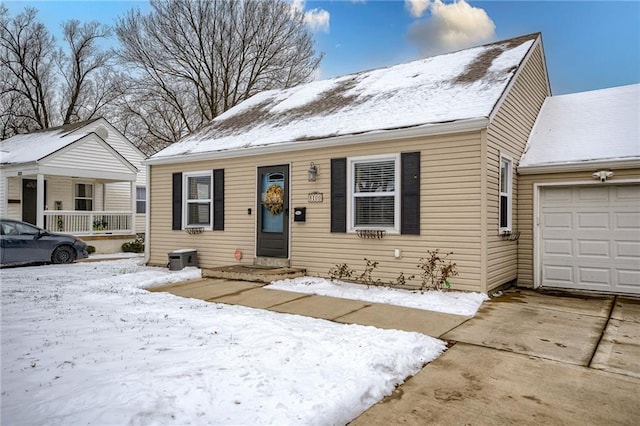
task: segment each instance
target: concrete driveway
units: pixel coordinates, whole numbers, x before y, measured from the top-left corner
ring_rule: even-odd
[[[308,316],[344,323],[351,323],[414,331],[447,340],[451,346],[444,354],[396,389],[392,395],[372,407],[351,423],[355,425],[436,424],[475,425],[549,425],[637,425],[640,415],[640,300],[613,296],[595,296],[555,292],[540,293],[528,290],[511,290],[486,302],[474,318],[346,299],[262,289],[262,284],[222,279],[207,279],[152,289],[213,302],[240,305]]]
[[[453,344],[447,352],[402,385],[393,394],[364,413],[351,424],[357,425],[408,424],[414,425],[433,424],[487,425],[504,424],[540,424],[585,425],[638,424],[640,414],[640,301],[624,297],[583,295],[512,290],[484,304],[477,316],[441,336]]]

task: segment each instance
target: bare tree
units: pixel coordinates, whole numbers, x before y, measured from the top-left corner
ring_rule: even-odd
[[[62,24],[65,49],[57,48],[55,39],[37,19],[37,11],[30,7],[13,17],[9,16],[8,9],[0,5],[0,103],[0,139],[16,134],[89,119],[108,112],[108,108],[122,93],[123,78],[114,71],[112,62],[113,54],[98,45],[98,41],[111,35],[111,29],[96,22],[82,24],[75,19]]]
[[[53,59],[55,42],[54,38],[43,25],[36,20],[36,10],[28,7],[24,12],[10,18],[7,7],[0,5],[0,76],[5,82],[0,93],[4,128],[13,128],[24,131],[50,127],[50,113],[52,101],[52,88],[54,80]],[[11,108],[5,112],[4,107]]]
[[[63,36],[68,48],[68,53],[61,48],[56,55],[56,61],[63,81],[61,101],[61,114],[63,124],[81,120],[93,118],[106,104],[113,100],[118,94],[117,88],[104,85],[105,81],[112,83],[116,82],[109,77],[112,77],[110,60],[112,56],[111,52],[101,49],[98,45],[98,40],[111,37],[111,29],[94,21],[82,24],[77,20],[68,20],[63,25]]]
[[[134,137],[147,152],[154,152],[168,145],[187,133],[193,132],[218,115],[258,92],[269,89],[289,87],[309,80],[322,58],[314,51],[312,35],[305,26],[303,14],[284,0],[151,0],[152,11],[145,16],[135,9],[118,20],[115,31],[122,46],[118,53],[121,60],[131,71],[127,98],[123,103],[123,111],[138,130]]]

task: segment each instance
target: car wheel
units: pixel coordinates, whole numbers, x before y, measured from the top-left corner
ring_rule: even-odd
[[[51,261],[55,264],[65,264],[72,263],[75,259],[75,253],[74,249],[68,246],[60,246],[55,249],[52,255]]]

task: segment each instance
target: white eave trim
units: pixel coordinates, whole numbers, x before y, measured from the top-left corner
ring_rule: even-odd
[[[486,117],[450,122],[424,125],[406,128],[390,130],[379,130],[358,134],[308,140],[303,140],[274,143],[262,146],[254,146],[246,148],[173,155],[165,157],[151,158],[145,160],[142,164],[153,165],[169,164],[251,156],[273,153],[279,153],[357,144],[406,139],[426,136],[430,136],[478,131],[487,128],[489,121]]]
[[[494,106],[489,116],[489,122],[492,123],[495,117],[500,110],[502,105],[506,100],[508,96],[523,70],[531,57],[535,52],[536,47],[539,45],[541,49],[541,53],[543,57],[542,61],[546,77],[547,96],[551,96],[551,89],[548,76],[542,43],[541,34],[538,34],[522,60],[518,65],[516,71],[509,81],[506,87],[498,100]]]
[[[539,165],[523,166],[519,166],[517,169],[518,174],[524,175],[529,174],[559,173],[581,171],[592,171],[596,169],[625,169],[640,168],[640,157],[636,158],[612,160],[598,160],[568,163],[560,163]]]
[[[99,179],[117,182],[126,181],[135,181],[137,178],[137,174],[133,172],[108,172],[100,170],[97,168],[92,170],[86,169],[77,169],[70,167],[57,167],[40,164],[36,162],[22,163],[10,166],[4,165],[1,168],[3,177],[32,176],[39,174],[44,174],[50,176],[58,176],[73,177],[93,179]]]

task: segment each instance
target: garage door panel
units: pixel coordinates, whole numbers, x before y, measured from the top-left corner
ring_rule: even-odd
[[[616,250],[615,251],[615,259],[620,260],[627,258],[632,261],[637,261],[640,257],[640,241],[618,241],[614,242]]]
[[[554,191],[547,191],[543,196],[543,200],[545,201],[545,205],[551,205],[555,204],[566,205],[566,202],[572,198],[572,188],[554,188]]]
[[[576,214],[577,220],[577,231],[588,230],[601,230],[608,231],[610,228],[610,213],[606,212],[581,212]]]
[[[585,202],[590,205],[598,204],[597,202],[608,205],[610,196],[608,187],[578,187],[575,191],[576,196],[576,200],[578,203]]]
[[[556,229],[573,230],[573,220],[571,212],[547,212],[544,217],[544,227],[551,229]]]
[[[627,211],[621,212],[619,211],[614,213],[614,226],[616,230],[623,230],[640,233],[640,214],[636,211]]]
[[[640,271],[636,270],[626,269],[617,269],[617,287],[622,290],[627,290],[634,293],[640,293]]]
[[[582,286],[596,286],[600,287],[605,288],[609,287],[611,282],[610,268],[580,267],[578,267],[578,284]]]
[[[573,256],[573,241],[570,239],[555,239],[551,240],[549,239],[544,241],[544,253],[547,255],[560,255]]]
[[[610,258],[610,245],[609,241],[595,240],[578,240],[577,243],[578,250],[576,255],[585,257]]]
[[[639,193],[637,186],[630,185],[625,186],[618,186],[613,188],[612,192],[615,202],[631,201],[637,208],[637,204],[640,200]]]
[[[571,266],[553,265],[545,265],[543,272],[543,276],[545,280],[562,284],[571,284],[573,281],[573,269]]]
[[[607,291],[629,294],[640,294],[640,185],[615,186],[605,185],[585,186],[542,188],[540,195],[540,228],[541,282],[542,286]]]

